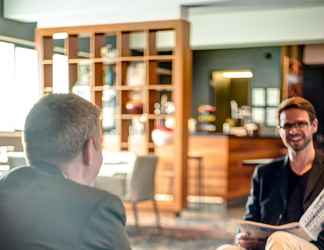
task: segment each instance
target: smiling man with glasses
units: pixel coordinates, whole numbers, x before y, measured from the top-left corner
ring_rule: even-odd
[[[313,138],[318,129],[318,122],[315,110],[312,104],[304,98],[298,97],[294,97],[284,100],[278,107],[279,134],[288,151],[286,156],[275,160],[268,164],[256,168],[253,176],[251,192],[247,201],[245,219],[253,221],[276,225],[279,225],[298,221],[324,187],[324,155],[315,150]],[[286,232],[275,232],[265,241],[249,237],[249,235],[242,233],[238,233],[235,239],[236,245],[226,245],[219,248],[223,250],[236,249],[256,249],[287,250],[294,249],[319,250],[324,250],[324,231],[322,230],[316,242],[308,242],[304,240]]]

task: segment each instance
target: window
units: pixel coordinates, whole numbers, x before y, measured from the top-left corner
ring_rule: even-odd
[[[33,104],[41,97],[41,88],[38,71],[38,62],[37,53],[35,50],[26,48],[18,47],[11,43],[4,42],[0,42],[0,112],[1,116],[0,127],[0,131],[9,131],[22,130],[24,126],[24,121]]]
[[[262,124],[264,124],[269,127],[273,127],[276,126],[277,122],[277,117],[276,113],[277,111],[277,106],[279,105],[280,99],[280,92],[278,88],[253,88],[252,91],[252,115],[253,121]]]
[[[13,94],[14,70],[14,45],[8,43],[0,42],[0,101],[0,111],[1,117],[0,126],[0,130],[5,131],[10,131],[14,130],[14,114],[13,110],[9,110],[14,106],[11,106],[11,97]],[[18,103],[14,104],[17,105]]]

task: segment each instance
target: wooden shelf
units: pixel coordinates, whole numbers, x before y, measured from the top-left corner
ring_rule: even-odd
[[[92,59],[92,62],[94,63],[98,63],[109,64],[107,65],[111,64],[115,64],[121,61],[119,59],[118,57],[116,58],[111,58],[113,59],[107,58],[96,58]]]
[[[175,89],[173,85],[171,84],[162,84],[158,85],[148,85],[147,89],[148,88],[150,90],[168,90],[173,91]]]
[[[173,118],[175,116],[171,115],[165,114],[156,115],[150,114],[146,117],[148,117],[148,119],[156,120],[165,119]]]
[[[71,64],[88,64],[90,65],[93,61],[93,60],[86,58],[88,59],[82,58],[76,58],[74,59],[70,59],[67,61]]]
[[[115,116],[119,119],[129,120],[137,118],[137,119],[141,118],[144,114],[123,114],[121,115],[120,115]]]
[[[155,55],[153,56],[149,56],[148,55],[147,60],[154,61],[171,61],[175,59],[175,56],[171,55]]]
[[[145,85],[131,86],[123,85],[120,85],[116,86],[116,89],[120,90],[131,91],[136,91],[143,90],[147,89],[145,87]]]
[[[121,57],[120,56],[119,61],[124,62],[129,62],[146,61],[147,59],[147,57],[141,56],[130,56],[126,57]]]
[[[128,144],[130,127],[143,125],[143,153],[155,153],[156,148],[152,142],[151,134],[155,127],[156,121],[174,118],[177,125],[174,129],[175,137],[180,139],[175,141],[173,161],[175,170],[175,181],[176,185],[172,210],[179,211],[186,206],[186,171],[188,145],[187,126],[191,110],[191,51],[189,43],[189,22],[182,20],[162,21],[101,25],[49,28],[40,28],[36,30],[36,44],[40,59],[41,77],[44,88],[44,95],[53,92],[53,55],[58,51],[66,56],[68,63],[68,75],[63,77],[68,79],[69,91],[73,90],[75,85],[81,82],[89,81],[91,101],[103,109],[103,119],[115,119],[114,124],[119,150],[132,150],[132,145]],[[174,32],[174,46],[167,51],[162,51],[158,45],[159,32]],[[154,115],[154,109],[160,104],[173,101],[176,111],[175,115]],[[143,102],[143,114],[126,114],[126,104],[139,101]],[[61,47],[58,47],[53,38],[53,34],[65,31],[68,35]],[[134,49],[134,33],[142,32],[145,41]],[[143,83],[139,86],[127,86],[131,81]],[[87,34],[87,44],[82,44],[85,34]],[[109,93],[111,89],[116,93]],[[144,65],[132,62],[140,62]],[[81,66],[86,63],[86,67]]]
[[[92,87],[92,90],[95,91],[100,91],[111,90],[115,90],[117,89],[115,85],[111,86],[107,85],[102,85],[104,86],[96,86]]]

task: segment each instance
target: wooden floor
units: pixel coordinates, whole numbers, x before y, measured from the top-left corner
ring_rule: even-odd
[[[225,230],[230,233],[235,233],[236,229],[235,220],[237,219],[241,219],[244,214],[244,202],[240,202],[239,204],[225,206],[224,204],[203,204],[198,208],[197,204],[194,204],[189,208],[183,211],[178,217],[171,213],[161,213],[161,223],[162,227],[165,226],[207,226],[215,226],[224,227],[224,231]],[[149,211],[139,211],[139,215],[140,225],[146,226],[147,225],[155,225],[155,217],[153,213]],[[134,218],[131,210],[127,210],[127,225],[134,225]]]
[[[244,211],[244,207],[241,203],[240,205],[226,207],[221,205],[214,205],[206,204],[199,209],[195,206],[182,212],[180,216],[176,217],[172,214],[167,214],[163,213],[161,217],[162,225],[162,229],[158,230],[155,226],[155,218],[153,213],[147,212],[141,212],[139,217],[140,219],[140,225],[137,229],[134,225],[133,215],[128,210],[128,220],[127,231],[132,249],[139,250],[198,250],[214,250],[218,247],[224,244],[229,244],[233,243],[236,228],[235,219],[242,218]]]

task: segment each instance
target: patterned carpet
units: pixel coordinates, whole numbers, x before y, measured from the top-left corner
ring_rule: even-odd
[[[229,234],[218,228],[212,228],[174,227],[163,227],[160,231],[156,227],[148,226],[140,226],[138,229],[133,226],[128,226],[127,230],[131,244],[133,250],[167,250],[201,250],[205,249],[207,250],[216,249],[216,247],[223,244],[232,242],[233,235]]]

